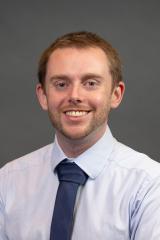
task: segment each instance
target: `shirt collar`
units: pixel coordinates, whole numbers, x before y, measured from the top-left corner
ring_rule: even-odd
[[[101,172],[108,163],[109,165],[109,157],[113,149],[114,144],[115,140],[108,126],[103,136],[92,146],[84,152],[74,159],[74,161],[80,168],[84,170],[89,177],[93,179],[97,177]],[[53,146],[53,150],[52,154],[53,158],[52,165],[53,169],[63,160],[67,157],[62,150],[58,143],[56,136],[55,135],[55,140]]]

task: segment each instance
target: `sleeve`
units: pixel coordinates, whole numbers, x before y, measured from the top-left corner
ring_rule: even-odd
[[[3,189],[4,177],[2,173],[2,170],[0,170],[0,240],[8,240],[8,239],[5,233],[5,206],[3,198],[3,192],[4,194]]]
[[[130,239],[133,240],[147,240],[145,239],[154,240],[160,240],[160,177],[155,180],[157,181],[153,181],[146,186],[139,195],[139,197],[137,201],[136,200],[136,205],[133,216],[132,215],[131,226],[131,230],[132,228]]]

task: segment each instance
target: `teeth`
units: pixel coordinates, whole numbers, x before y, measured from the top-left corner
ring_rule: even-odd
[[[73,116],[83,116],[87,114],[89,112],[83,111],[70,111],[66,112],[66,115]]]

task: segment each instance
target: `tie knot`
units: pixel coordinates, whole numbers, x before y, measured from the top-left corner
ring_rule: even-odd
[[[73,162],[74,163],[65,162],[61,162],[56,168],[57,170],[59,181],[63,181],[76,183],[82,185],[84,185],[88,177],[86,173],[77,165]]]

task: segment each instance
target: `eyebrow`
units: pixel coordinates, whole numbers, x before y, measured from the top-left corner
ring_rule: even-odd
[[[84,76],[82,76],[82,80],[93,79],[99,79],[99,80],[104,78],[100,75],[92,73],[87,73],[89,74],[84,74]]]
[[[81,79],[83,80],[81,81],[84,81],[88,79],[95,79],[93,78],[98,79],[99,79],[99,80],[104,78],[100,75],[92,73],[88,73],[83,75],[82,75]],[[50,78],[50,81],[59,80],[70,80],[71,79],[68,75],[62,74],[58,75],[55,75]]]
[[[60,75],[55,75],[50,78],[50,81],[59,80],[69,80],[70,78],[66,75],[62,75],[64,74]]]

